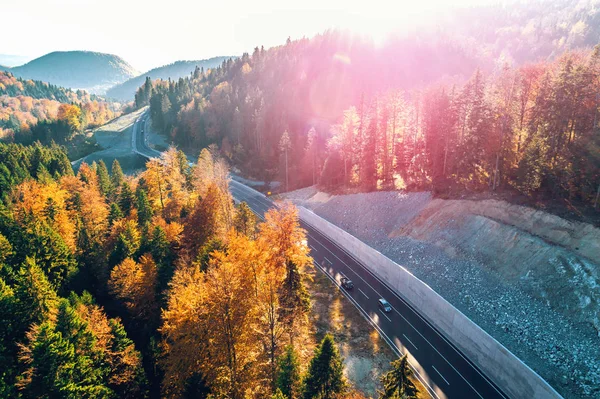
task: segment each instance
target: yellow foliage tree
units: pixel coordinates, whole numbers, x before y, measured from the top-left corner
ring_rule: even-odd
[[[265,393],[266,388],[262,376],[263,335],[257,332],[262,315],[258,300],[261,296],[258,290],[259,281],[263,279],[263,259],[253,243],[247,237],[232,233],[228,238],[227,251],[214,251],[210,266],[205,274],[197,267],[178,268],[171,285],[167,308],[163,313],[163,325],[161,329],[164,338],[163,345],[166,355],[164,363],[165,373],[165,393],[171,397],[177,397],[185,384],[186,379],[200,371],[211,384],[211,388],[219,395],[232,398],[240,398]]]
[[[79,106],[71,104],[61,104],[58,110],[57,120],[58,119],[67,123],[72,133],[81,132],[82,130],[82,112]]]
[[[259,241],[264,249],[269,255],[271,263],[274,267],[284,267],[287,261],[293,261],[300,269],[310,265],[312,261],[309,255],[309,250],[306,244],[306,231],[300,227],[297,208],[290,204],[286,204],[282,207],[277,209],[273,208],[266,213],[264,222],[259,225]]]
[[[34,180],[30,180],[22,183],[13,190],[11,198],[13,206],[13,210],[15,218],[19,223],[23,224],[29,216],[37,220],[42,220],[49,224],[54,230],[58,232],[71,251],[75,251],[76,247],[75,238],[76,227],[66,205],[69,194],[55,182],[51,181],[45,184],[40,183]]]
[[[135,318],[149,320],[156,314],[157,305],[156,300],[157,272],[156,264],[150,254],[145,254],[140,258],[139,263],[129,258],[126,259],[112,270],[110,274],[109,289],[114,296],[123,302],[125,306]]]

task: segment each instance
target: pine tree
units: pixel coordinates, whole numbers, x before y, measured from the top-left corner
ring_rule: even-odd
[[[128,336],[122,323],[117,319],[110,319],[109,322],[112,338],[110,344],[109,353],[114,356],[110,359],[112,379],[110,377],[108,386],[116,393],[117,397],[131,399],[148,397],[148,382],[142,366],[141,354],[134,348],[134,343]]]
[[[48,277],[48,279],[58,291],[67,283],[77,270],[77,265],[73,254],[60,235],[43,221],[37,222],[31,222],[24,236],[24,248],[16,248],[17,252],[30,255]]]
[[[141,189],[137,191],[137,195],[136,202],[138,213],[138,221],[141,227],[145,227],[147,223],[149,223],[153,215],[153,211],[145,190]]]
[[[284,353],[278,358],[278,365],[276,383],[277,392],[281,392],[286,398],[293,399],[297,398],[300,381],[300,364],[296,353],[292,345],[287,345],[284,350]]]
[[[134,208],[135,200],[135,196],[128,182],[123,182],[120,193],[119,198],[118,204],[121,210],[125,216],[129,215],[131,210]]]
[[[304,316],[310,310],[310,296],[306,287],[302,280],[302,276],[295,262],[289,259],[286,263],[286,276],[279,290],[280,316],[281,320],[286,324],[292,333],[296,320]]]
[[[17,371],[16,357],[17,353],[17,343],[22,337],[18,327],[20,323],[18,314],[19,310],[17,301],[12,288],[5,283],[4,279],[0,276],[0,323],[3,327],[0,330],[0,362],[3,366],[0,372],[0,397],[17,397],[16,386],[15,388],[14,381]]]
[[[111,203],[110,211],[108,220],[109,222],[109,226],[112,226],[115,221],[120,219],[124,217],[123,213],[120,208],[118,204],[113,202],[114,203]]]
[[[346,382],[343,373],[343,366],[342,359],[331,335],[327,334],[315,350],[315,354],[311,360],[303,382],[303,399],[333,399],[346,390]]]
[[[156,226],[153,231],[150,243],[150,252],[157,265],[158,271],[158,288],[160,292],[164,291],[167,287],[173,276],[175,255],[167,238],[165,231],[160,226]]]
[[[115,190],[121,187],[124,181],[124,175],[121,167],[119,162],[116,158],[112,163],[111,168],[111,182]]]
[[[58,299],[56,292],[42,270],[32,258],[27,258],[18,275],[15,294],[20,308],[19,312],[22,318],[24,324],[28,325],[35,322],[39,322],[45,319],[57,305]]]
[[[362,151],[361,168],[362,175],[361,180],[363,187],[368,191],[374,191],[377,187],[377,148],[378,126],[378,104],[376,99],[371,108],[368,127],[365,132],[364,146]]]
[[[27,397],[74,397],[109,398],[115,394],[105,384],[103,378],[108,373],[109,369],[103,362],[103,357],[96,347],[96,340],[84,321],[71,306],[67,299],[62,299],[59,304],[55,322],[47,321],[36,327],[28,334],[28,344],[23,347],[20,357],[28,368],[23,375],[24,385],[24,391]]]
[[[379,399],[412,399],[417,397],[418,390],[410,378],[412,375],[412,371],[409,366],[407,356],[405,355],[391,363],[392,369],[380,378],[384,388],[383,391],[379,391]]]
[[[105,197],[109,197],[112,193],[113,189],[110,177],[106,165],[103,160],[100,160],[97,167],[98,183],[100,191]]]
[[[289,192],[289,174],[288,157],[288,153],[291,149],[291,142],[289,134],[287,130],[285,130],[282,135],[280,139],[279,145],[279,149],[284,157],[285,182],[285,190]]]

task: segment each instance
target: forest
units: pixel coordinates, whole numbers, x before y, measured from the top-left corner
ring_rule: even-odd
[[[402,79],[387,79],[398,66],[393,60],[376,74],[366,73],[372,66],[364,63],[365,44],[339,32],[330,32],[309,40],[290,41],[285,45],[267,50],[257,48],[253,54],[224,62],[221,67],[208,71],[198,70],[189,78],[172,81],[146,82],[137,92],[138,105],[149,103],[154,123],[183,148],[201,148],[211,143],[219,144],[223,156],[247,175],[264,180],[288,181],[288,190],[317,183],[330,189],[349,188],[364,190],[391,189],[432,190],[441,194],[494,191],[507,191],[535,198],[540,197],[597,207],[600,193],[600,140],[597,115],[600,87],[599,50],[573,50],[549,62],[530,63],[517,67],[504,64],[487,73],[477,67],[467,81],[442,79],[423,87],[396,89]]]
[[[29,144],[38,141],[44,144],[58,143],[65,144],[84,131],[101,125],[118,116],[122,110],[122,104],[107,101],[99,97],[80,90],[74,91],[39,81],[25,80],[16,77],[10,73],[0,71],[0,140]]]
[[[146,170],[137,176],[125,176],[116,160],[109,170],[104,163],[82,165],[75,175],[61,146],[46,147],[39,145],[0,144],[0,321],[4,327],[0,332],[0,356],[3,366],[0,376],[0,397],[29,398],[50,397],[121,398],[165,397],[170,398],[361,398],[344,376],[342,358],[331,334],[316,339],[307,320],[311,299],[307,289],[307,270],[313,267],[304,230],[300,229],[296,209],[290,205],[269,211],[260,224],[245,203],[235,206],[228,189],[228,168],[214,151],[203,150],[196,166],[190,167],[184,154],[171,147],[160,159],[149,160]],[[405,357],[392,364],[391,371],[383,376],[382,398],[417,395]]]

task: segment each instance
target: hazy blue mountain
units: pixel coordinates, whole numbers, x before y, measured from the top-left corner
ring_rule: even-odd
[[[180,61],[153,69],[145,73],[130,79],[107,90],[105,96],[121,100],[133,100],[136,91],[144,82],[147,76],[153,79],[170,79],[175,80],[188,75],[193,72],[196,66],[207,69],[217,67],[225,60],[232,57],[226,56],[220,56],[204,60]]]
[[[65,52],[52,52],[20,66],[9,69],[14,75],[27,79],[41,80],[60,86],[76,89],[84,89],[94,93],[102,94],[110,87],[125,81],[139,73],[128,63],[116,55],[85,51],[69,51]]]

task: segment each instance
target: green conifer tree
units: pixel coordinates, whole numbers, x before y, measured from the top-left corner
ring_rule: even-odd
[[[120,165],[119,161],[116,159],[112,162],[111,169],[111,181],[114,188],[117,189],[121,187],[124,181],[124,174]]]
[[[135,196],[130,186],[127,182],[122,182],[118,203],[121,210],[125,216],[128,216],[133,208],[135,203]]]
[[[303,399],[311,399],[315,398],[322,399],[333,399],[346,390],[346,382],[343,373],[343,366],[342,359],[331,335],[327,334],[316,349],[314,356],[311,360],[306,374],[304,379],[303,394]]]
[[[106,165],[102,159],[98,163],[97,170],[98,182],[101,193],[106,197],[108,197],[113,193],[113,188],[109,174]]]
[[[138,220],[139,224],[142,228],[146,226],[147,223],[149,223],[153,215],[153,211],[149,201],[145,190],[141,189],[137,191],[137,195],[136,202],[138,213]]]
[[[383,385],[383,391],[379,391],[379,399],[412,399],[417,397],[418,390],[410,378],[412,375],[412,371],[409,366],[407,356],[405,355],[391,363],[392,369],[380,378]]]
[[[286,397],[290,399],[293,399],[297,397],[300,380],[300,369],[299,371],[300,364],[296,353],[292,345],[287,345],[284,350],[284,352],[278,359],[276,383],[277,391],[281,393]]]

